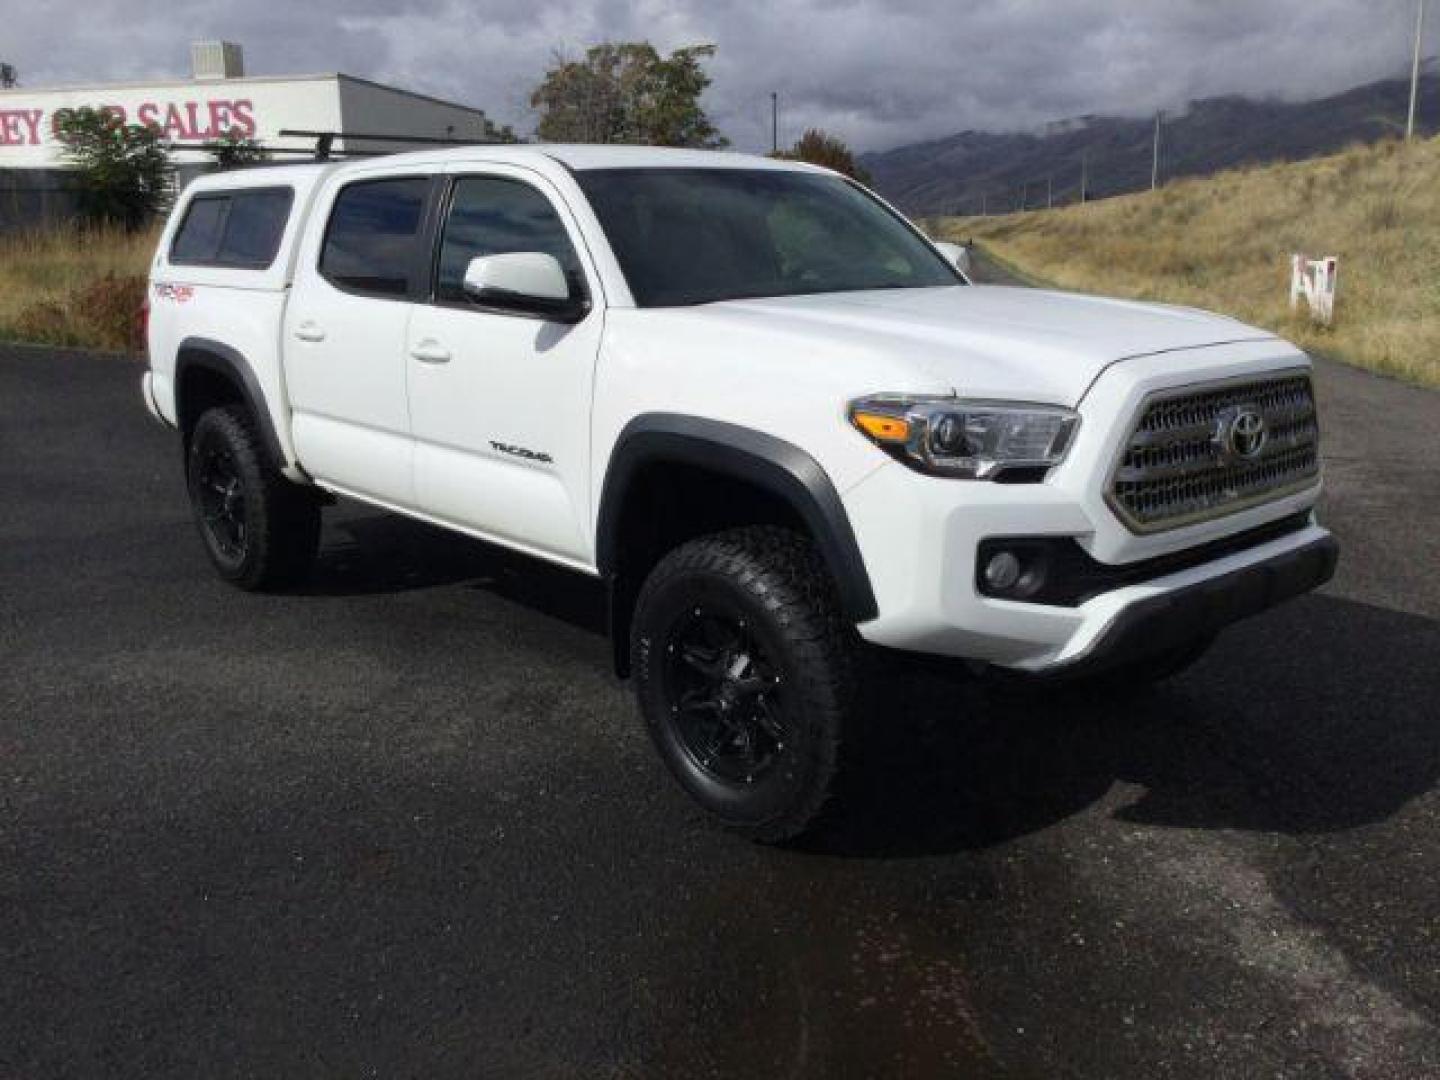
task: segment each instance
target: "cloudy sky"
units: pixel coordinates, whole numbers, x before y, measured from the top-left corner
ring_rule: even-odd
[[[15,0],[0,32],[0,53],[30,86],[185,75],[191,38],[222,37],[243,42],[250,74],[286,74],[338,70],[473,104],[528,135],[534,124],[527,93],[556,52],[573,55],[599,39],[648,39],[663,49],[707,41],[719,45],[707,105],[721,128],[740,149],[769,148],[769,92],[780,92],[782,141],[813,125],[833,130],[860,149],[879,149],[971,128],[1010,129],[1087,113],[1139,113],[1229,91],[1302,99],[1408,70],[1416,0],[769,0],[210,0],[163,4],[150,0],[95,0],[24,4]],[[1425,52],[1440,53],[1440,3],[1430,0]],[[82,16],[57,18],[62,3]]]

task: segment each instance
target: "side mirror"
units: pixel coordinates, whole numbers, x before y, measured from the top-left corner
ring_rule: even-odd
[[[971,266],[970,254],[968,245],[962,245],[944,241],[932,241],[935,248],[963,274],[968,278],[970,274]]]
[[[551,255],[539,252],[517,252],[473,258],[467,265],[462,284],[465,294],[481,307],[562,322],[577,322],[587,313],[589,306],[585,298],[572,295],[567,277],[558,260]]]

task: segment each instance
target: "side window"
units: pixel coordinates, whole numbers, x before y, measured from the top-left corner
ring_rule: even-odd
[[[321,275],[340,288],[388,297],[403,297],[409,293],[420,253],[423,213],[430,182],[427,178],[405,178],[355,182],[343,188],[333,205],[318,266]]]
[[[293,189],[286,188],[238,192],[233,197],[219,252],[219,261],[230,265],[267,266],[275,259],[288,220],[293,199]]]
[[[229,207],[229,195],[219,196],[198,196],[192,200],[172,244],[170,258],[173,263],[203,263],[212,261],[218,249]]]
[[[191,202],[171,247],[170,258],[171,263],[255,269],[268,268],[277,254],[293,201],[293,188],[246,189],[196,196]]]
[[[579,261],[561,220],[549,200],[536,189],[521,181],[496,176],[462,176],[456,180],[440,246],[437,299],[443,302],[465,302],[462,280],[470,260],[480,256],[521,252],[541,252],[554,256],[564,269],[573,293],[583,290],[583,281]]]

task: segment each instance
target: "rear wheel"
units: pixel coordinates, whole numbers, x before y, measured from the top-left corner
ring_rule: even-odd
[[[191,433],[186,460],[187,485],[196,523],[213,565],[222,578],[248,591],[278,588],[299,582],[309,570],[318,548],[321,521],[319,501],[313,492],[286,480],[265,451],[247,409],[232,405],[211,409],[202,414]]]
[[[830,579],[814,548],[799,535],[777,528],[757,526],[695,540],[671,552],[655,568],[638,597],[632,644],[639,707],[658,751],[683,788],[721,824],[755,839],[772,842],[795,837],[813,825],[833,793],[854,720],[856,677],[853,632],[840,615]]]

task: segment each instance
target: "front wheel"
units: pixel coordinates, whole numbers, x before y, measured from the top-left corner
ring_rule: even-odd
[[[191,434],[186,457],[187,486],[196,523],[212,563],[222,578],[246,590],[274,589],[296,583],[308,572],[318,548],[321,521],[319,502],[314,493],[285,479],[264,449],[249,412],[239,405],[213,408],[200,415]]]
[[[754,527],[702,538],[681,546],[661,560],[640,590],[633,625],[632,653],[640,712],[663,760],[689,795],[726,827],[758,840],[776,842],[797,836],[812,826],[833,794],[854,719],[856,688],[854,632],[841,616],[829,576],[814,547],[797,534],[778,528]]]

